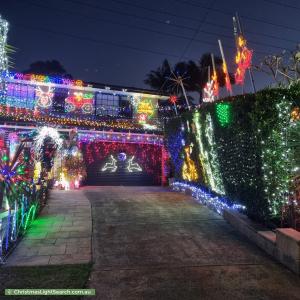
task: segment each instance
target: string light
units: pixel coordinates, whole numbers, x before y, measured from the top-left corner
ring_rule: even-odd
[[[41,159],[41,154],[42,148],[44,144],[46,138],[50,138],[55,144],[57,150],[60,150],[62,146],[62,140],[58,131],[57,130],[57,129],[50,127],[42,127],[37,130],[37,134],[35,138],[34,139],[34,144],[35,154],[37,158],[37,159]]]
[[[31,82],[31,84],[42,83],[46,83],[59,84],[73,86],[78,87],[82,87],[83,85],[83,81],[81,80],[75,80],[61,77],[47,76],[48,75],[26,74],[13,72],[9,71],[7,75],[10,80],[14,79],[17,80],[22,80]]]
[[[181,192],[185,192],[187,190],[191,191],[192,195],[196,200],[202,204],[206,205],[214,210],[221,215],[224,209],[241,210],[245,212],[246,208],[244,205],[229,203],[232,201],[230,201],[226,198],[215,195],[207,190],[207,189],[202,188],[194,184],[184,182],[176,181],[171,184],[173,190]]]
[[[78,133],[78,141],[81,142],[105,141],[116,142],[136,143],[137,144],[150,144],[159,145],[163,146],[164,142],[163,136],[152,134],[145,134],[131,133],[109,132],[105,131],[107,132],[93,133]]]
[[[8,65],[7,44],[7,39],[8,29],[9,25],[7,21],[1,17],[1,14],[0,17],[0,102],[3,104],[6,98],[6,85],[7,81]]]

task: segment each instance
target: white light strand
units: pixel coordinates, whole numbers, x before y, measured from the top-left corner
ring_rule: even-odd
[[[34,147],[37,160],[39,160],[41,155],[42,147],[44,144],[45,139],[48,137],[55,143],[57,150],[60,150],[62,146],[63,142],[57,129],[50,127],[41,127],[43,128],[39,128],[38,131],[37,135],[34,139]]]
[[[199,187],[189,184],[182,182],[177,181],[171,184],[173,190],[175,191],[184,192],[187,190],[191,191],[193,197],[199,202],[211,208],[219,214],[223,214],[222,213],[224,209],[241,210],[246,210],[246,207],[242,205],[238,204],[234,204],[230,205],[231,204],[226,203],[225,199],[222,198],[218,196],[215,196],[209,193],[203,189]]]
[[[5,101],[6,97],[6,81],[8,74],[8,65],[7,46],[7,42],[8,26],[8,22],[0,16],[0,89],[1,93],[0,94],[0,98],[1,102]]]

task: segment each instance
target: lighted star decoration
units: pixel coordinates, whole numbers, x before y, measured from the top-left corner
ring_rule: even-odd
[[[169,86],[173,89],[171,90],[175,90],[175,94],[179,95],[179,90],[181,89],[183,94],[186,101],[186,103],[189,109],[190,109],[190,105],[188,100],[184,86],[184,81],[190,77],[186,77],[176,74],[172,70],[171,72],[171,76],[167,78],[168,80],[172,82],[173,83]]]
[[[176,95],[171,95],[169,99],[169,102],[175,105],[177,103],[178,99]]]

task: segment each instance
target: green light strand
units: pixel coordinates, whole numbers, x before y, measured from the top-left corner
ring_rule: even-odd
[[[227,103],[219,103],[215,105],[216,110],[217,120],[222,127],[225,127],[230,124],[232,119],[231,104]]]

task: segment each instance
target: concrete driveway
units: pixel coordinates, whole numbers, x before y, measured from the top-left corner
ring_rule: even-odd
[[[92,207],[93,231],[93,256],[94,264],[89,286],[97,289],[97,299],[207,299],[300,299],[300,279],[284,267],[278,264],[236,232],[222,218],[205,207],[195,202],[191,197],[157,187],[89,187],[84,190],[86,197],[90,200]]]

